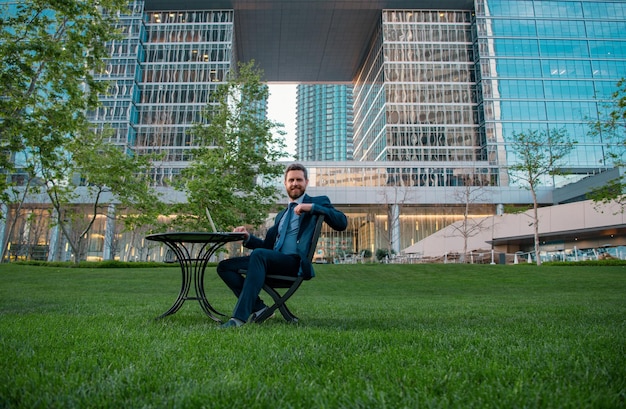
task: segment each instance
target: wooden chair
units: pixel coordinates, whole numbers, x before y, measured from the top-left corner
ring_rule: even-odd
[[[286,302],[298,289],[305,279],[301,277],[288,276],[273,274],[267,274],[263,289],[268,294],[272,297],[274,304],[270,306],[260,315],[255,319],[254,323],[262,323],[274,314],[278,308],[285,320],[291,323],[297,323],[298,319],[287,307]],[[312,237],[311,246],[307,255],[309,261],[312,261],[321,231],[324,218],[317,215],[315,229]],[[280,293],[276,289],[287,289]],[[245,270],[240,270],[241,273],[245,273]]]

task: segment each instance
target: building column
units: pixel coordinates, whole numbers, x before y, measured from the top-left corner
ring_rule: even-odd
[[[56,261],[60,261],[59,249],[60,245],[59,234],[60,230],[59,230],[58,226],[54,226],[50,232],[49,248],[48,255],[48,262]]]
[[[4,215],[4,217],[0,217],[0,254],[3,253],[9,239],[6,235],[7,234],[6,229],[6,222],[8,219],[8,215],[9,207],[4,203],[0,203],[0,214]],[[6,253],[5,256],[9,256]],[[4,262],[1,259],[0,262]]]
[[[496,207],[496,215],[501,216],[504,214],[504,204],[497,204]]]
[[[115,245],[115,210],[116,212],[115,204],[109,204],[107,212],[107,217],[105,225],[104,239],[103,248],[103,260],[112,260],[114,253],[113,249]]]
[[[48,261],[65,261],[69,260],[67,255],[68,251],[63,248],[66,242],[58,223],[54,223],[53,227],[50,230],[49,248],[48,255]],[[57,216],[56,210],[55,209],[51,215],[51,220],[55,220]]]
[[[390,232],[392,251],[396,254],[400,254],[400,206],[397,204],[390,205],[390,214],[391,218],[390,223]]]

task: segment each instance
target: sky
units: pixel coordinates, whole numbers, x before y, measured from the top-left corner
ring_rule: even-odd
[[[296,90],[297,84],[287,84],[282,83],[278,84],[269,84],[269,89],[270,95],[268,101],[268,119],[284,124],[283,130],[286,132],[285,139],[289,156],[284,159],[289,160],[294,158],[296,151],[295,138],[296,140]]]

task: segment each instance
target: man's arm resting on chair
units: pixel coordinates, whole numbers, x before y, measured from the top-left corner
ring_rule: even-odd
[[[312,204],[311,213],[315,215],[323,215],[326,223],[335,230],[342,231],[347,228],[347,218],[344,213],[334,208],[327,196],[317,196]]]

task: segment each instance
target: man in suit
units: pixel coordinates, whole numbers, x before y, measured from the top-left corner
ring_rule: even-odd
[[[223,328],[238,327],[258,317],[267,307],[259,297],[267,272],[277,272],[283,275],[303,276],[306,280],[314,276],[313,268],[307,257],[315,227],[315,219],[313,215],[324,217],[324,221],[335,230],[342,231],[347,228],[347,218],[343,213],[335,209],[327,196],[312,197],[304,194],[309,181],[306,168],[300,164],[292,164],[286,168],[284,183],[290,202],[288,208],[278,213],[273,226],[269,230],[264,240],[249,233],[244,226],[235,227],[234,232],[243,232],[245,236],[243,243],[245,247],[253,250],[249,256],[232,258],[220,262],[217,267],[218,274],[238,299],[230,320],[220,326]],[[241,269],[247,270],[245,277],[237,271]]]

